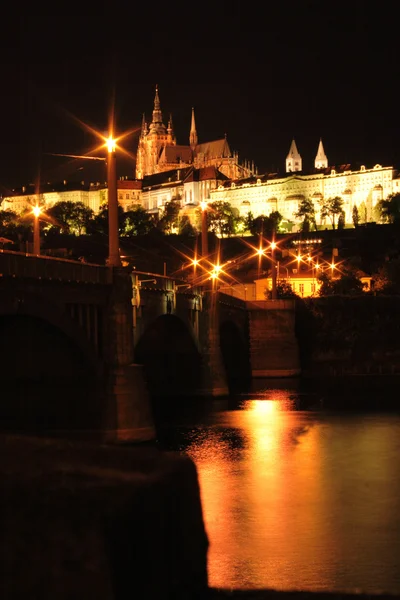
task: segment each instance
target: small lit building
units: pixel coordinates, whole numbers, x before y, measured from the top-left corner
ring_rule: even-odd
[[[291,269],[291,272],[288,277],[286,273],[277,278],[277,285],[281,282],[288,283],[296,294],[301,297],[306,297],[317,296],[321,284],[318,280],[316,275],[315,270],[303,272],[298,272],[297,269]],[[265,300],[272,291],[272,277],[267,277],[255,280],[255,292],[256,300]],[[296,271],[294,274],[292,270]]]
[[[299,271],[295,268],[289,273],[281,274],[277,279],[277,286],[281,281],[289,284],[294,292],[300,297],[314,297],[318,295],[321,284],[317,277],[318,273],[315,268],[304,271]],[[268,277],[255,280],[255,300],[265,300],[272,292],[272,277]],[[360,276],[360,280],[363,284],[364,291],[370,291],[372,278],[364,274]]]

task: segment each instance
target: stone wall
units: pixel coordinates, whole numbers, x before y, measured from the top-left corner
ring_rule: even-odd
[[[250,359],[253,377],[292,377],[300,374],[299,353],[298,345],[295,333],[295,305],[293,300],[266,300],[245,302],[249,317]]]
[[[298,301],[296,307],[296,333],[299,343],[302,374],[314,376],[334,375],[387,374],[400,374],[400,297],[364,295],[355,297],[341,296],[302,299]]]

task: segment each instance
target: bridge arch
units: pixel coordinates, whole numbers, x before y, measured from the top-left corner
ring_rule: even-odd
[[[45,296],[26,292],[9,292],[2,290],[0,301],[0,316],[16,316],[20,317],[25,316],[37,319],[52,326],[63,334],[76,348],[81,353],[92,370],[98,371],[102,371],[102,362],[96,355],[94,349],[79,326],[58,306],[53,303],[46,300]]]
[[[219,332],[221,353],[228,387],[230,393],[239,393],[248,390],[251,382],[251,370],[249,354],[249,344],[243,331],[243,328],[238,325],[234,320],[225,319],[220,322]]]
[[[0,406],[1,421],[5,428],[9,427],[14,428],[17,422],[19,428],[31,430],[67,428],[94,427],[99,417],[97,392],[99,388],[100,363],[75,323],[58,307],[49,302],[42,296],[26,293],[8,293],[3,289],[0,302],[0,373],[3,391]]]
[[[145,376],[150,394],[153,398],[164,397],[184,397],[195,394],[201,389],[202,367],[202,359],[192,332],[188,324],[174,314],[164,314],[157,317],[148,325],[135,346],[135,361],[143,366]]]

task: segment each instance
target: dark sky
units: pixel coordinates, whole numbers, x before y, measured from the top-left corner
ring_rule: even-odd
[[[12,20],[1,36],[1,100],[2,134],[0,141],[0,193],[5,194],[12,187],[40,180],[45,181],[105,179],[104,164],[51,156],[47,153],[81,154],[96,145],[96,137],[78,123],[83,122],[101,131],[106,131],[111,108],[114,102],[117,132],[139,128],[143,111],[151,118],[155,85],[159,85],[161,104],[165,124],[171,111],[179,144],[188,144],[191,108],[195,107],[199,141],[210,141],[226,134],[232,150],[238,151],[240,159],[254,160],[260,173],[284,170],[284,161],[294,135],[306,169],[312,166],[321,135],[330,164],[400,165],[399,134],[399,50],[397,25],[392,3],[385,0],[368,8],[368,2],[331,3],[300,0],[275,3],[233,2],[196,3],[196,8],[190,9],[188,3],[175,2],[163,8],[152,2],[129,14],[125,6],[97,4],[93,14],[67,13],[56,16],[25,14]],[[134,162],[121,156],[118,160],[120,175],[133,176]],[[122,143],[131,154],[136,150],[138,134],[133,133]]]

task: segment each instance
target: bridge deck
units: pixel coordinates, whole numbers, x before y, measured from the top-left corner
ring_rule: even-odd
[[[101,284],[112,284],[112,269],[107,266],[98,265],[65,259],[43,256],[39,256],[17,252],[0,250],[0,277],[12,277],[42,279],[65,281],[70,281]]]

